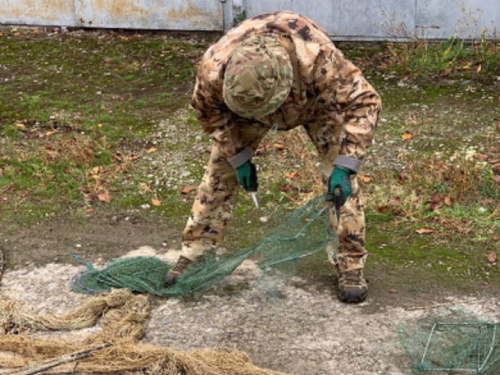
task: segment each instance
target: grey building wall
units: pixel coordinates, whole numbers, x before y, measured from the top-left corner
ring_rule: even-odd
[[[220,0],[0,0],[0,24],[16,24],[25,25],[81,27],[110,28],[152,29],[181,30],[195,30],[218,31],[223,30],[223,10]]]
[[[500,0],[318,0],[314,1],[280,0],[238,0],[243,3],[241,7],[250,16],[261,12],[282,9],[292,10],[311,17],[327,29],[334,39],[344,40],[348,39],[361,40],[405,40],[413,38],[447,39],[453,37],[464,39],[471,39],[485,37],[500,39]]]
[[[309,16],[325,27],[334,40],[404,40],[415,38],[447,39],[453,37],[469,39],[484,37],[500,39],[500,0],[292,0],[30,0],[0,0],[0,24],[109,28],[218,31],[228,30],[236,21],[261,12],[280,10],[290,10]]]

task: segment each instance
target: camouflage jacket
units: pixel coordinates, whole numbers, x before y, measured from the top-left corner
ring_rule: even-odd
[[[246,20],[230,31],[206,51],[198,67],[197,78],[192,100],[192,106],[196,111],[198,120],[226,157],[232,156],[241,150],[242,144],[237,127],[239,122],[249,122],[234,113],[225,105],[222,92],[224,71],[228,58],[238,43],[254,33],[270,33],[276,37],[289,53],[294,71],[294,81],[290,95],[277,111],[257,120],[270,126],[277,125],[279,130],[287,130],[309,122],[320,121],[324,123],[343,127],[340,154],[362,159],[366,149],[371,143],[381,108],[381,101],[379,95],[365,79],[359,69],[345,58],[342,53],[334,45],[326,31],[312,20],[291,12],[272,12],[260,14]]]

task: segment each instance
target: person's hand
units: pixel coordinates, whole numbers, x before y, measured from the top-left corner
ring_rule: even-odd
[[[256,192],[258,188],[257,176],[257,172],[255,164],[251,163],[249,159],[243,164],[240,167],[236,168],[237,180],[240,185],[247,191],[252,192]]]
[[[330,177],[328,187],[327,200],[334,200],[335,188],[340,186],[341,192],[341,205],[344,205],[347,200],[352,193],[352,189],[350,177],[351,171],[345,168],[338,166],[336,166]]]

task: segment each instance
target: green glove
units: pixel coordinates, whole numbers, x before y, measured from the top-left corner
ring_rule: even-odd
[[[327,200],[334,200],[334,195],[335,187],[341,187],[341,205],[344,205],[348,198],[352,193],[352,188],[350,179],[351,171],[345,168],[338,166],[336,166],[330,177],[328,187]]]
[[[252,192],[256,192],[258,188],[257,175],[256,166],[248,160],[243,164],[240,167],[236,168],[237,180],[240,185],[247,191]]]

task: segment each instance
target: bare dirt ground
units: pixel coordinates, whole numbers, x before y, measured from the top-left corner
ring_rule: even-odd
[[[358,305],[344,305],[335,298],[332,287],[324,283],[311,282],[298,277],[282,278],[277,275],[262,276],[258,268],[250,261],[245,261],[233,274],[211,292],[189,297],[164,299],[150,297],[154,309],[147,327],[147,334],[143,341],[157,345],[184,349],[226,347],[247,351],[255,364],[262,367],[298,375],[321,374],[345,375],[356,374],[366,375],[379,374],[399,375],[411,373],[411,363],[399,343],[397,335],[398,326],[424,317],[440,307],[465,308],[481,318],[494,319],[500,317],[500,305],[495,295],[433,297],[424,294],[414,298],[399,298],[375,288],[366,302]],[[70,287],[70,279],[85,267],[74,263],[47,263],[39,266],[32,264],[6,270],[2,282],[0,295],[23,301],[29,309],[40,314],[53,313],[62,315],[89,297],[73,292]],[[123,256],[154,255],[174,261],[180,252],[156,246],[141,246]],[[43,336],[62,338],[69,341],[80,341],[99,326],[72,332],[51,332]],[[114,231],[115,235],[128,233],[133,242],[140,241],[126,224]],[[249,287],[234,293],[224,291],[228,285],[238,286],[243,283]],[[42,249],[54,244],[41,239],[37,247]],[[87,246],[86,238],[79,237],[79,249]],[[71,242],[77,240],[68,234],[67,247],[78,245]],[[93,241],[110,237],[103,234],[91,237]],[[134,245],[123,244],[124,248]]]

